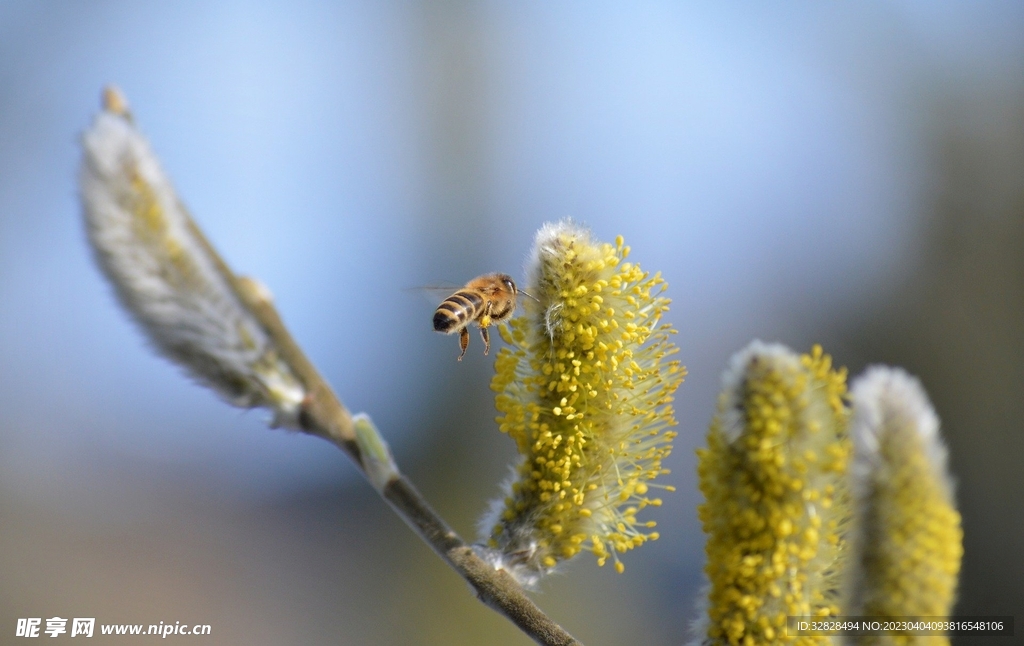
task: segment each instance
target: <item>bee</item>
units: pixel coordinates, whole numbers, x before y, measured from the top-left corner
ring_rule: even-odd
[[[442,302],[435,311],[433,318],[434,331],[449,334],[459,333],[459,342],[461,350],[459,361],[464,357],[469,343],[468,325],[475,322],[479,328],[484,344],[484,355],[488,354],[490,343],[488,326],[503,322],[511,317],[516,307],[516,298],[519,293],[530,296],[524,292],[520,292],[511,277],[502,273],[483,275],[473,279]]]

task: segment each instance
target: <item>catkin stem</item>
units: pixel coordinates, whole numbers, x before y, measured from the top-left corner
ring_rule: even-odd
[[[405,476],[399,475],[391,479],[378,491],[401,518],[453,569],[469,583],[483,603],[503,615],[539,644],[547,646],[573,646],[582,644],[542,612],[508,573],[494,568],[477,556],[473,550],[430,506]],[[304,384],[307,394],[300,419],[304,432],[327,439],[350,456],[363,474],[367,475],[360,449],[356,439],[352,417],[289,333],[272,302],[260,295],[260,290],[249,289],[244,280],[235,278],[235,289],[257,317],[276,346],[281,358]],[[210,253],[216,256],[216,252],[209,246]]]

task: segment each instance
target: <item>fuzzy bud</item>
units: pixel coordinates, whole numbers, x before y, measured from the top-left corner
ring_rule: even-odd
[[[181,366],[196,380],[214,390],[231,404],[242,407],[266,407],[274,413],[274,424],[295,427],[305,392],[298,379],[281,360],[268,334],[240,294],[244,287],[208,243],[183,206],[148,143],[135,126],[124,97],[115,87],[104,91],[103,108],[82,138],[83,154],[79,182],[88,236],[100,267],[115,288],[119,298],[159,352]],[[265,288],[260,288],[264,298],[270,298]]]

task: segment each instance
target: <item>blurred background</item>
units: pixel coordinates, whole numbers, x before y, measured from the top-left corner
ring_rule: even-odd
[[[98,109],[101,86],[116,82],[200,225],[234,268],[266,282],[297,339],[351,409],[372,413],[406,471],[438,509],[467,539],[513,461],[513,445],[493,424],[492,363],[476,337],[465,361],[456,363],[457,341],[431,331],[433,304],[407,288],[465,280],[497,269],[518,276],[534,232],[545,221],[572,216],[607,241],[622,233],[641,266],[666,276],[688,378],[677,395],[680,430],[668,480],[679,489],[647,517],[658,520],[662,539],[626,555],[623,576],[583,555],[535,596],[540,606],[586,644],[680,644],[695,617],[704,560],[694,455],[714,410],[720,375],[731,355],[755,337],[805,350],[818,341],[855,375],[871,362],[899,363],[923,380],[943,421],[966,534],[958,614],[1024,615],[1024,432],[1024,4],[954,2],[645,4],[626,9],[605,4],[465,1],[382,3],[288,2],[39,2],[0,1],[0,643],[12,642],[17,617],[96,617],[98,623],[205,623],[218,644],[526,644],[528,639],[488,609],[381,502],[339,451],[319,440],[266,428],[263,413],[232,410],[151,352],[92,263],[77,201],[78,137]]]

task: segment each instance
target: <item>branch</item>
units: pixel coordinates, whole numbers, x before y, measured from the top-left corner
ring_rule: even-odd
[[[277,346],[280,358],[291,367],[308,392],[299,417],[302,430],[330,441],[346,452],[392,508],[442,559],[470,584],[481,601],[507,618],[539,644],[550,646],[565,646],[581,644],[539,609],[509,574],[488,564],[435,512],[407,478],[400,474],[376,429],[367,419],[369,439],[357,438],[356,423],[330,387],[294,341],[265,291],[249,278],[237,278],[236,290],[260,321]],[[380,458],[374,458],[366,448],[368,442],[376,442],[386,456],[383,477],[378,477]]]
[[[274,426],[285,426],[326,439],[344,451],[391,506],[476,592],[480,600],[512,621],[536,642],[546,645],[580,644],[538,609],[508,573],[484,562],[431,508],[400,473],[377,430],[366,416],[352,417],[288,332],[273,304],[269,291],[255,280],[236,276],[201,232],[180,201],[146,140],[137,130],[123,95],[109,87],[103,96],[103,110],[83,136],[84,157],[80,173],[81,195],[89,238],[99,264],[116,289],[117,295],[160,353],[185,368],[190,375],[238,407],[264,407],[274,412]]]

